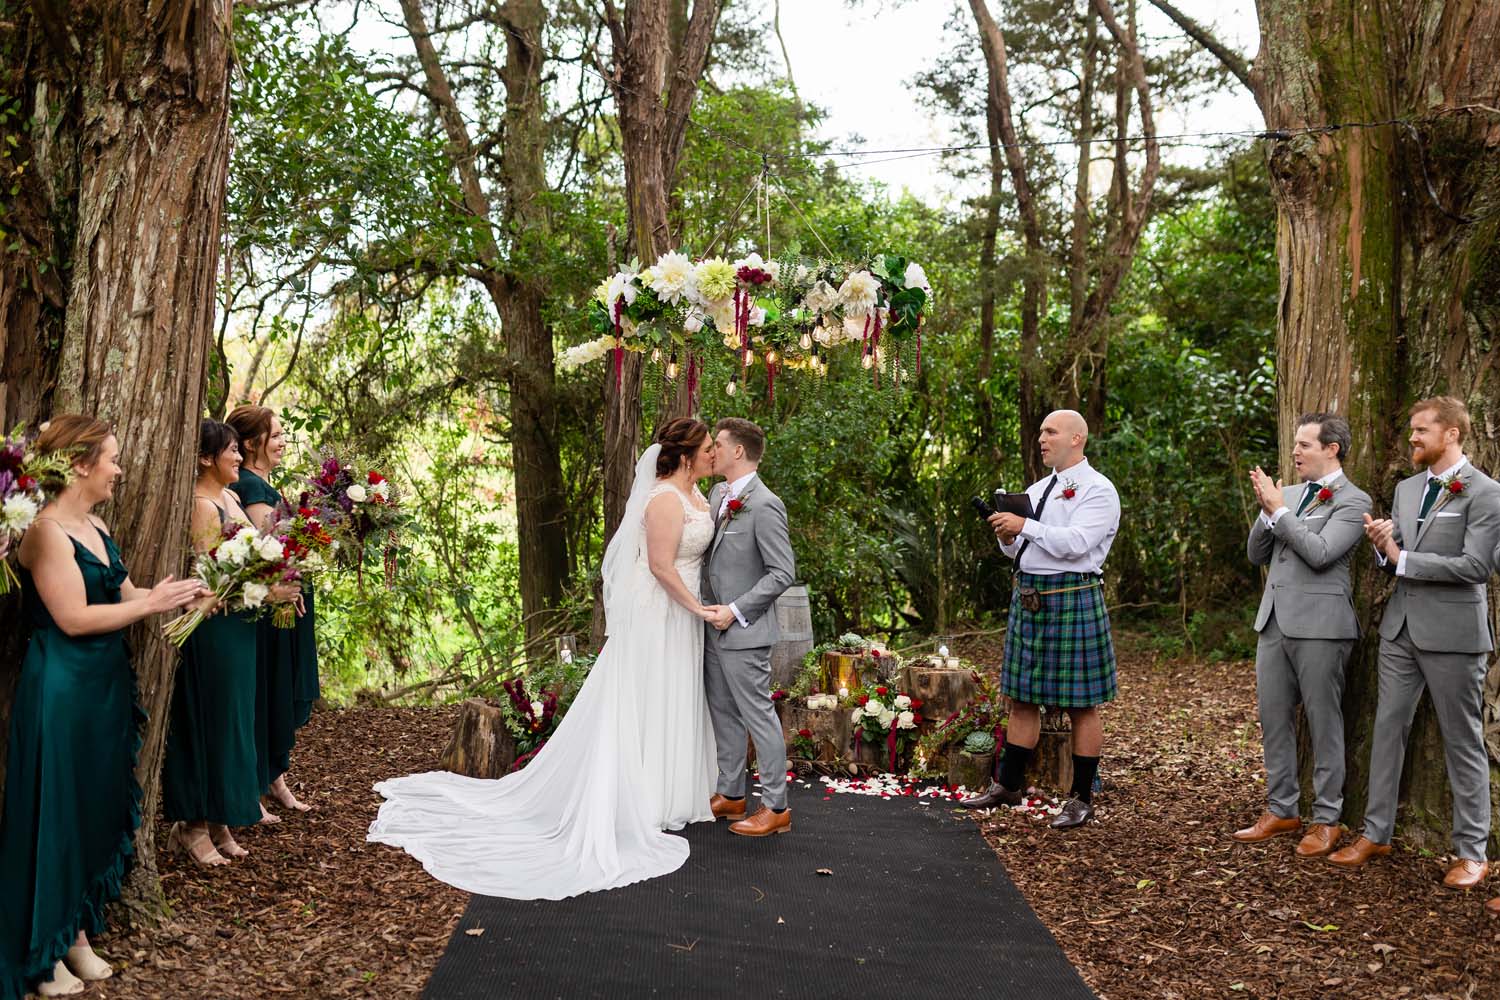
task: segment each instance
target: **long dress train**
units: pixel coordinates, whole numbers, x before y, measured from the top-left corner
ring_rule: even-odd
[[[708,804],[714,785],[714,748],[704,691],[701,620],[672,600],[652,576],[646,563],[643,531],[636,531],[634,560],[620,580],[607,641],[582,688],[551,739],[523,770],[494,781],[441,772],[418,774],[378,783],[374,788],[386,797],[367,839],[405,849],[437,879],[468,892],[519,899],[559,899],[585,892],[614,888],[672,872],[682,865],[690,852],[686,840],[662,832],[712,818]],[[702,557],[713,536],[712,516],[668,483],[652,487],[646,499],[670,490],[682,500],[685,521],[675,565],[690,593],[698,593]]]

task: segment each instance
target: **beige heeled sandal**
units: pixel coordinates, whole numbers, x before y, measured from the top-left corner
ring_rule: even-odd
[[[67,951],[64,962],[77,978],[86,982],[98,981],[110,978],[113,972],[112,967],[94,952],[89,944],[76,944]]]
[[[305,813],[311,811],[313,807],[297,799],[286,783],[284,775],[279,777],[271,786],[269,792],[270,796],[282,806],[300,813]]]
[[[59,960],[55,965],[51,979],[36,986],[37,994],[43,997],[54,997],[75,995],[83,992],[86,987],[84,981],[76,977],[67,967],[63,961]]]
[[[169,843],[174,849],[188,857],[199,866],[209,868],[229,864],[228,860],[219,853],[206,830],[196,831],[196,835],[189,839],[185,832],[186,828],[182,823],[174,823],[169,836]]]
[[[237,859],[247,857],[250,852],[238,844],[233,837],[228,827],[211,825],[209,831],[214,845],[222,855]]]

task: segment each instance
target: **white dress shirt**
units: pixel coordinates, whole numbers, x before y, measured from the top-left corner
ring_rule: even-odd
[[[1040,519],[1027,519],[1016,541],[1008,545],[1002,543],[1000,549],[1014,559],[1024,541],[1030,541],[1017,570],[1035,574],[1056,574],[1068,572],[1099,574],[1119,527],[1121,509],[1116,487],[1104,476],[1084,460],[1033,484],[1026,489],[1034,508],[1038,506],[1050,480],[1058,480],[1048,497]],[[1064,490],[1070,487],[1076,491],[1074,497],[1064,497]]]
[[[1424,480],[1424,492],[1434,478],[1447,478],[1458,475],[1467,462],[1467,457],[1461,455],[1458,461],[1451,467],[1436,473],[1432,468],[1428,467],[1426,480]],[[1404,548],[1400,550],[1395,570],[1396,576],[1406,576],[1405,571],[1408,551]],[[1388,560],[1382,552],[1377,551],[1379,565],[1384,565]],[[1434,509],[1438,499],[1434,499]],[[1415,538],[1410,542],[1415,545]]]
[[[1309,485],[1318,489],[1331,486],[1344,476],[1341,468],[1313,482]],[[1259,516],[1263,524],[1269,529],[1290,509],[1283,503],[1275,512],[1268,516],[1263,510]]]
[[[739,496],[756,476],[757,472],[753,471],[729,483],[722,497],[718,517],[721,523],[727,511],[729,502]],[[749,624],[740,612],[735,603],[730,603],[729,606],[742,628],[748,628]]]

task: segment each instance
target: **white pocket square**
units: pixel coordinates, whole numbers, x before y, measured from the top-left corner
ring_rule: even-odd
[[[726,529],[723,533],[725,535],[732,535],[742,533],[741,531],[737,530],[730,530]]]
[[[1307,515],[1303,520],[1309,520],[1324,519],[1329,515]]]
[[[1444,512],[1440,511],[1435,514],[1435,517],[1440,518],[1461,516],[1461,512]]]

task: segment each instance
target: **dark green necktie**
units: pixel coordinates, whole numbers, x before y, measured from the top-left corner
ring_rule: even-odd
[[[1320,484],[1314,482],[1306,485],[1303,495],[1296,512],[1296,516],[1300,517],[1321,488]]]
[[[1425,520],[1442,488],[1442,481],[1435,476],[1429,476],[1427,487],[1420,510],[1418,521],[1419,526]]]

